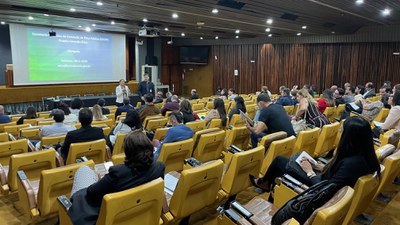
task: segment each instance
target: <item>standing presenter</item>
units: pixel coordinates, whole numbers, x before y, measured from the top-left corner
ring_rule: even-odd
[[[143,96],[149,93],[153,95],[154,98],[155,93],[154,84],[150,81],[149,80],[149,75],[145,73],[143,76],[143,81],[139,83],[138,90],[138,94],[142,99],[143,101]]]
[[[119,85],[116,88],[116,96],[117,96],[116,100],[116,104],[118,107],[123,105],[123,99],[125,98],[129,98],[130,92],[129,87],[125,85],[125,81],[126,80],[122,79],[119,81]]]

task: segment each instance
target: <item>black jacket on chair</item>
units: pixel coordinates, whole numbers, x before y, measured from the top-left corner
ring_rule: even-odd
[[[71,198],[72,205],[68,212],[68,214],[74,224],[85,225],[92,225],[96,224],[102,200],[105,194],[118,192],[139,186],[139,185],[144,184],[160,177],[164,177],[165,166],[162,162],[154,161],[150,167],[140,171],[136,170],[134,171],[126,165],[117,165],[110,168],[108,173],[102,179],[86,188],[77,191]]]
[[[65,161],[67,158],[70,146],[73,143],[77,143],[84,142],[93,141],[101,139],[105,139],[105,137],[102,129],[98,127],[93,127],[89,125],[90,126],[83,126],[79,129],[72,131],[68,132],[65,139],[64,143],[61,148],[61,154]]]

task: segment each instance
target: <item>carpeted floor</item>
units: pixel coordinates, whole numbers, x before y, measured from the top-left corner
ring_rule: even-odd
[[[25,214],[18,199],[17,193],[14,193],[7,196],[0,195],[0,225],[24,225],[28,224],[47,225],[51,225],[56,224],[57,218],[52,218],[40,221],[32,221],[27,214]],[[385,193],[394,198],[389,203],[379,202],[374,200],[366,211],[367,214],[373,215],[375,219],[372,225],[400,225],[400,216],[398,216],[400,212],[400,186],[392,185]],[[218,215],[216,208],[223,203],[217,203],[212,206],[206,208],[191,216],[190,224],[199,225],[216,225],[217,223],[216,219]],[[247,202],[259,194],[254,191],[252,187],[240,193],[237,197],[237,200],[242,203],[246,203]],[[264,193],[260,196],[267,199],[269,194]],[[352,225],[356,225],[358,224],[353,222]]]

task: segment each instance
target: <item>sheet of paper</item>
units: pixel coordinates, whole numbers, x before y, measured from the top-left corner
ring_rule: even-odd
[[[249,122],[247,123],[251,124],[249,125],[253,127],[254,125],[254,121],[249,117],[247,117],[249,116],[242,111],[240,110],[239,109],[240,113],[240,118],[245,120]]]
[[[179,180],[175,177],[169,174],[166,174],[164,177],[164,191],[171,195],[172,195],[177,185]]]
[[[384,124],[382,122],[374,121],[373,120],[374,125],[378,127],[380,127]]]
[[[307,152],[303,151],[298,157],[296,160],[296,161],[300,166],[301,160],[303,157],[304,157],[308,159],[309,159],[312,164],[317,164],[317,163]]]

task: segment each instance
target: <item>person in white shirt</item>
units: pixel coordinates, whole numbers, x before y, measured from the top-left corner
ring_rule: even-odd
[[[119,82],[119,84],[116,88],[116,97],[117,95],[116,101],[116,105],[118,106],[122,106],[123,104],[123,99],[125,98],[129,98],[130,92],[129,87],[125,85],[125,80],[121,79]]]

